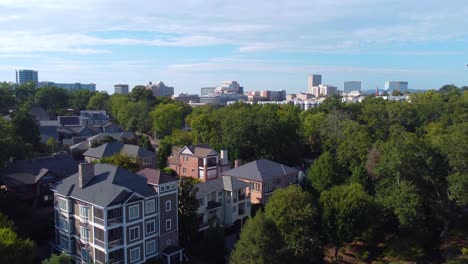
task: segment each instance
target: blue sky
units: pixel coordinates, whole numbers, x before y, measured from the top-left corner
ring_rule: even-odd
[[[411,89],[438,88],[445,84],[468,85],[468,2],[464,0],[434,1],[380,0],[343,0],[245,1],[191,0],[187,1],[53,0],[0,0],[0,81],[15,81],[15,69],[38,69],[40,81],[97,83],[97,89],[112,93],[114,83],[126,83],[132,86],[162,80],[179,92],[200,93],[200,87],[217,85],[224,80],[237,80],[246,90],[285,89],[289,92],[306,91],[308,73],[321,73],[323,82],[341,87],[346,80],[362,80],[364,89],[382,87],[387,80],[407,80]]]

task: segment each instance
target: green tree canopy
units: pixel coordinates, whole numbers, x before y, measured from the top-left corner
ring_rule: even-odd
[[[42,264],[72,264],[72,257],[66,254],[63,253],[59,255],[52,254],[50,258],[47,259],[42,261]]]
[[[186,177],[182,177],[179,181],[178,205],[179,215],[179,229],[181,233],[183,245],[189,248],[191,239],[196,233],[198,231],[197,216],[199,204],[198,200],[196,199],[196,195],[197,191],[194,186],[195,182],[193,178]]]
[[[86,109],[91,97],[95,94],[94,93],[88,90],[82,89],[77,89],[70,92],[70,99],[69,106],[74,109],[77,110],[84,110]]]
[[[33,241],[26,239],[20,238],[12,229],[5,227],[0,228],[0,263],[22,264],[29,263],[33,263],[33,251],[35,246]]]
[[[284,263],[283,254],[284,256],[284,246],[285,246],[280,233],[276,227],[275,223],[271,219],[267,218],[263,212],[259,211],[253,218],[249,219],[241,231],[240,238],[235,245],[235,248],[230,257],[230,263],[235,264],[242,264],[246,263],[253,264],[261,264],[268,263],[275,264]]]
[[[13,133],[21,137],[24,142],[31,144],[35,149],[39,148],[40,140],[40,135],[38,125],[34,117],[29,114],[26,110],[21,110],[16,113],[12,119],[12,123]]]
[[[152,127],[159,137],[163,136],[170,135],[174,129],[181,129],[184,121],[184,112],[183,108],[174,104],[160,104],[150,113],[150,117],[152,121]]]
[[[343,180],[340,174],[339,166],[334,158],[330,152],[324,152],[314,163],[307,172],[307,178],[316,191],[321,192],[330,188],[335,185],[341,184]]]
[[[312,196],[308,193],[304,191],[298,186],[291,186],[284,189],[277,189],[270,198],[265,209],[265,215],[274,222],[284,241],[294,257],[296,262],[314,263],[319,262],[323,259],[322,242],[318,218],[318,211],[313,202]]]
[[[107,110],[108,108],[108,101],[110,97],[107,93],[99,92],[98,92],[93,95],[90,98],[86,107],[89,110]]]
[[[69,102],[70,96],[67,90],[61,88],[50,86],[46,86],[48,87],[43,87],[38,89],[35,96],[36,102],[42,107],[51,113],[56,113],[60,110],[65,109],[69,106]]]
[[[139,168],[136,162],[136,159],[130,156],[120,153],[113,155],[109,157],[105,157],[100,160],[99,163],[106,163],[115,165],[119,167],[121,167],[133,172],[138,172]]]

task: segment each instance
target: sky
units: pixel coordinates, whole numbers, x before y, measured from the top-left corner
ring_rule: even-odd
[[[173,1],[145,0],[82,0],[78,1],[62,0],[0,0],[0,81],[15,82],[15,69],[33,69],[39,71],[39,81],[96,83],[98,90],[113,93],[113,84],[121,83],[132,86],[160,81],[175,88],[175,92],[200,93],[200,87],[215,86],[226,80],[237,80],[246,90],[275,90],[284,89],[289,93],[307,91],[307,74],[322,74],[323,83],[342,87],[344,81],[360,80],[364,89],[383,88],[385,81],[408,81],[411,89],[437,89],[445,84],[468,85],[468,0],[435,1],[381,0],[300,0],[286,1],[272,0],[238,1],[200,0]]]

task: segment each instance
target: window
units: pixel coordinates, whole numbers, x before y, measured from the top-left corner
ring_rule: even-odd
[[[129,207],[129,220],[131,220],[135,219],[139,217],[139,207],[138,205],[134,205]]]
[[[154,213],[155,211],[155,200],[147,200],[149,201],[145,201],[145,213],[147,214]]]
[[[202,198],[198,199],[198,201],[200,206],[204,206],[205,205],[204,198]]]
[[[59,198],[58,197],[59,201],[59,206],[60,210],[64,211],[68,211],[68,201],[67,199]]]
[[[129,231],[130,237],[129,235],[129,240],[132,241],[136,240],[140,238],[140,230],[139,226],[135,226],[137,227],[130,228]]]
[[[221,197],[223,193],[224,192],[220,191],[218,192],[218,196],[220,196]]]
[[[61,236],[60,239],[60,246],[62,249],[63,250],[68,252],[70,251],[69,248],[69,240],[64,237]]]
[[[184,174],[187,173],[187,170],[184,166],[183,171]]]
[[[143,166],[148,166],[152,164],[151,159],[143,159]]]
[[[169,200],[165,202],[166,213],[167,212],[171,211],[171,201]]]
[[[139,261],[141,257],[140,256],[140,248],[138,247],[134,249],[131,249],[130,252],[130,262],[133,263]]]
[[[166,222],[166,231],[170,230],[171,228],[171,223],[172,225],[171,220],[172,219],[167,219]]]
[[[236,207],[234,207],[236,206],[232,207],[232,211],[233,213],[236,212]]]
[[[156,229],[155,231],[155,220],[151,220],[146,223],[146,234],[148,235],[154,233],[155,233]]]
[[[154,240],[146,242],[146,255],[148,255],[152,254],[156,252],[156,240]]]
[[[81,256],[82,262],[89,263],[91,260],[90,254],[90,250],[89,250],[82,248],[81,251]]]
[[[87,243],[89,242],[90,233],[90,229],[84,227],[80,227],[80,232],[81,240]]]
[[[191,171],[193,172],[191,173],[195,173],[195,169],[193,167]]]
[[[161,186],[160,189],[161,192],[165,190],[165,186]]]
[[[67,219],[63,217],[60,217],[59,222],[60,228],[63,230],[67,232],[69,231],[69,227]]]
[[[89,207],[87,206],[80,205],[79,207],[79,211],[81,219],[84,221],[88,221],[89,215]]]

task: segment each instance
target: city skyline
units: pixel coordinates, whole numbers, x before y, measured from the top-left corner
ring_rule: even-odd
[[[15,82],[15,69],[31,69],[40,72],[39,81],[95,83],[98,90],[113,93],[115,84],[124,83],[132,87],[152,81],[161,81],[175,88],[175,92],[199,93],[201,87],[213,86],[224,80],[236,80],[242,83],[246,90],[286,90],[291,93],[307,91],[307,74],[322,74],[322,83],[336,86],[343,91],[343,81],[361,80],[363,90],[373,89],[377,86],[383,88],[386,81],[408,80],[410,89],[436,89],[449,82],[465,86],[468,82],[466,63],[468,55],[468,33],[464,27],[468,22],[468,5],[465,1],[410,3],[403,1],[381,1],[377,4],[372,1],[300,1],[272,4],[268,1],[227,3],[211,1],[162,2],[149,4],[144,1],[129,4],[122,1],[81,1],[77,4],[66,1],[17,1],[1,0],[0,8],[0,81]]]

